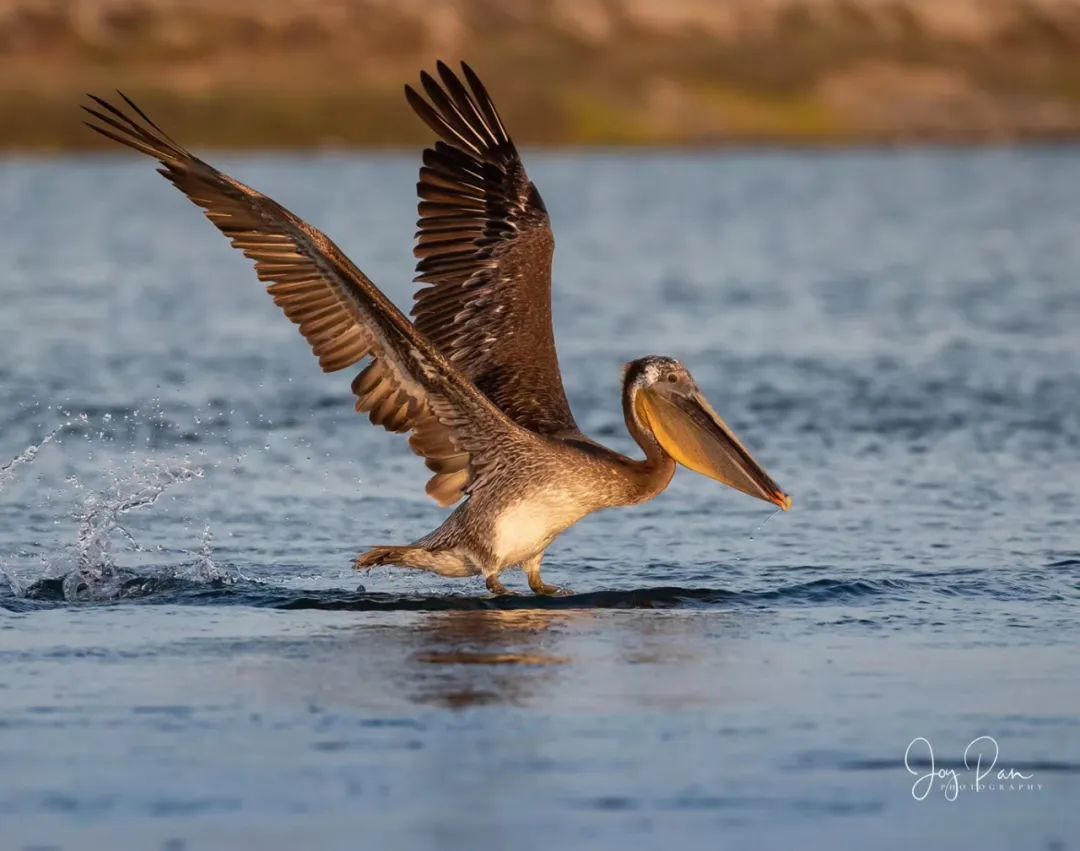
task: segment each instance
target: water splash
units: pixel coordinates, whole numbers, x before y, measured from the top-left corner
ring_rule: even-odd
[[[159,462],[147,460],[134,470],[121,474],[111,470],[108,485],[98,489],[72,475],[64,479],[69,488],[65,495],[82,500],[72,515],[77,525],[74,543],[45,552],[21,551],[0,568],[0,574],[16,597],[61,597],[68,601],[104,601],[144,596],[178,584],[230,584],[243,577],[236,572],[216,564],[213,557],[213,536],[209,525],[204,528],[198,550],[179,550],[191,560],[175,565],[133,568],[117,564],[113,551],[132,553],[163,552],[161,547],[144,547],[125,525],[125,517],[131,512],[149,509],[174,487],[204,477],[206,471],[186,457],[181,461]],[[32,463],[44,447],[55,440],[67,427],[88,428],[91,419],[84,413],[68,419],[0,467],[0,487],[14,479],[18,470]],[[106,425],[112,418],[107,412],[101,419]]]
[[[119,534],[131,552],[148,552],[124,525],[123,517],[130,512],[152,506],[170,489],[180,484],[203,478],[204,470],[185,461],[181,464],[167,465],[149,463],[142,469],[125,478],[117,478],[106,491],[92,492],[86,498],[77,518],[79,526],[76,536],[76,567],[63,578],[63,595],[66,600],[104,600],[147,593],[151,587],[145,583],[159,584],[163,581],[177,578],[176,568],[168,568],[148,574],[141,574],[116,564],[113,557],[113,542]],[[213,563],[209,556],[208,532],[204,532],[204,540],[197,571],[208,576]]]
[[[70,423],[66,422],[51,430],[37,443],[29,445],[9,461],[0,467],[0,493],[4,490],[5,486],[13,480],[19,467],[32,463],[41,450],[47,445],[56,439],[59,435]]]
[[[213,559],[213,534],[210,526],[206,525],[204,528],[198,559],[194,566],[197,572],[207,579],[211,579],[216,577],[220,571]]]
[[[242,580],[250,581],[238,571],[217,564],[213,558],[211,526],[207,525],[203,531],[201,544],[193,562],[139,570],[120,566],[108,560],[82,565],[64,576],[61,583],[62,597],[69,602],[101,602],[149,597],[189,590],[191,586],[221,588],[234,585]],[[169,479],[157,483],[161,489],[156,498],[173,484],[202,476],[180,476],[173,470]],[[157,500],[144,492],[142,501],[126,509],[151,505]],[[121,533],[133,548],[146,553],[125,530]],[[108,553],[108,548],[102,549],[95,543],[95,552],[100,556]],[[118,524],[114,528],[119,530],[123,527]]]
[[[210,526],[206,525],[203,531],[200,547],[192,564],[178,566],[173,569],[173,578],[193,582],[200,584],[232,584],[238,581],[253,582],[262,584],[261,580],[254,580],[234,568],[230,568],[217,564],[213,557],[213,534]]]
[[[174,466],[151,464],[128,478],[116,480],[107,492],[90,493],[78,518],[77,546],[79,567],[84,569],[111,565],[111,546],[114,533],[119,532],[135,552],[145,551],[122,523],[122,517],[131,511],[154,505],[167,490],[178,484],[205,477],[204,470],[186,463]]]

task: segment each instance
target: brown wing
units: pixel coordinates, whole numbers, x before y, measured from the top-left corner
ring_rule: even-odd
[[[410,445],[436,474],[428,483],[427,492],[445,507],[480,485],[517,448],[537,438],[511,421],[468,381],[431,345],[357,267],[324,235],[269,198],[223,174],[177,145],[132,102],[122,95],[141,122],[101,99],[91,96],[100,109],[84,107],[97,121],[87,125],[106,137],[157,159],[162,165],[159,171],[195,203],[238,249],[254,261],[257,274],[288,318],[298,325],[325,371],[341,370],[369,356],[373,359],[353,382],[357,411],[369,411],[371,421],[393,432],[411,432]]]
[[[405,91],[411,107],[443,139],[424,152],[418,187],[419,202],[417,281],[427,284],[416,293],[412,312],[417,327],[494,403],[520,425],[542,434],[577,431],[563,388],[554,343],[551,316],[551,268],[554,242],[546,209],[482,83],[467,65],[461,65],[469,88],[441,61],[437,66],[442,85],[425,72],[420,77],[430,103],[407,85]]]

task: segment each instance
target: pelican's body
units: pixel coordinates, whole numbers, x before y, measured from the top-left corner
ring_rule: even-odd
[[[474,491],[438,528],[409,547],[379,547],[359,557],[359,567],[406,563],[448,576],[485,575],[492,590],[499,591],[497,576],[507,568],[522,565],[532,589],[541,594],[555,591],[540,579],[541,556],[554,539],[585,516],[600,509],[638,504],[653,498],[667,487],[674,473],[676,463],[657,446],[644,461],[636,461],[583,438],[551,436],[542,447],[531,447],[528,455],[506,469],[505,475],[481,490]]]
[[[357,558],[358,568],[390,563],[450,576],[483,575],[490,590],[502,594],[501,571],[521,565],[535,593],[555,593],[539,576],[544,551],[558,535],[594,510],[643,503],[667,488],[677,463],[787,509],[791,503],[710,407],[684,366],[669,357],[647,357],[625,365],[622,401],[627,427],[646,457],[634,460],[595,443],[578,430],[563,391],[551,326],[550,279],[553,239],[546,209],[484,87],[469,67],[462,65],[468,89],[446,65],[438,64],[441,84],[425,73],[420,76],[430,103],[406,86],[408,102],[442,139],[424,152],[419,184],[418,282],[412,323],[324,235],[270,199],[189,154],[125,97],[141,122],[97,97],[94,130],[159,160],[162,173],[182,191],[250,258],[275,301],[305,336],[326,372],[371,359],[352,383],[357,409],[392,432],[410,432],[409,444],[434,472],[426,490],[442,506],[461,503],[439,528],[410,545],[377,547]]]

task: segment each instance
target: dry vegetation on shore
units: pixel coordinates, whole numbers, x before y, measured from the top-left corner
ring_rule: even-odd
[[[97,143],[79,124],[76,107],[82,92],[122,88],[145,103],[182,137],[200,145],[254,147],[412,144],[428,136],[403,103],[400,86],[437,59],[466,58],[489,80],[520,141],[538,144],[665,144],[888,142],[912,140],[972,141],[1080,137],[1080,0],[502,0],[43,0],[0,0],[0,149],[84,148]]]

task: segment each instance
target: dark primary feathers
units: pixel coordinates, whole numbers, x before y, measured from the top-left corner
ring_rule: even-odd
[[[424,152],[418,185],[419,203],[417,281],[427,284],[416,293],[412,312],[416,326],[489,398],[518,424],[542,434],[578,431],[565,396],[555,350],[551,317],[551,267],[554,243],[547,212],[483,84],[466,64],[461,65],[468,87],[441,61],[437,67],[440,82],[423,72],[420,79],[428,101],[407,85],[405,90],[409,104],[442,140]]]
[[[91,96],[98,108],[84,107],[95,120],[87,125],[106,137],[159,160],[161,173],[194,202],[237,248],[254,261],[258,277],[268,284],[267,290],[307,340],[325,371],[341,370],[369,356],[372,360],[353,382],[357,410],[370,412],[371,421],[395,432],[411,432],[410,445],[436,474],[428,483],[427,492],[442,505],[450,505],[479,484],[501,464],[510,463],[516,446],[528,452],[530,440],[539,439],[512,422],[449,363],[349,259],[323,234],[269,198],[222,173],[185,150],[153,123],[131,100],[121,96],[140,121],[102,99]]]

